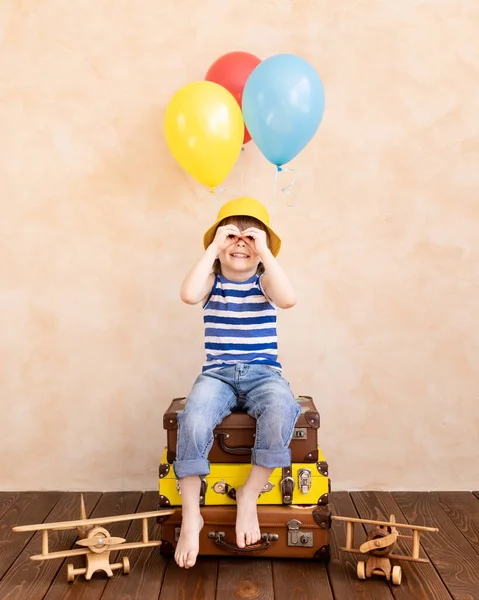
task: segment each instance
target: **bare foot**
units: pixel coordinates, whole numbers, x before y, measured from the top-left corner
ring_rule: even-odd
[[[252,494],[243,488],[239,488],[236,493],[237,506],[236,529],[236,542],[238,547],[243,548],[247,545],[255,544],[261,537],[256,506],[258,498],[258,494]]]
[[[189,568],[195,565],[199,549],[199,535],[204,523],[201,515],[195,515],[190,518],[183,517],[180,534],[175,553],[174,558],[179,567]]]

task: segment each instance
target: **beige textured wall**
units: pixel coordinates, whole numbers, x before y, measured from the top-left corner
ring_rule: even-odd
[[[321,444],[329,461],[334,489],[468,489],[479,486],[479,201],[479,4],[473,0],[302,0],[106,1],[84,2],[3,0],[0,7],[0,189],[0,403],[0,488],[5,489],[153,489],[163,443],[162,413],[172,396],[186,394],[203,360],[201,309],[181,304],[178,291],[182,278],[201,250],[201,234],[215,216],[219,203],[243,191],[267,202],[284,243],[280,259],[298,287],[298,306],[280,315],[281,360],[296,392],[314,395],[322,412]],[[327,110],[317,137],[292,164],[298,171],[296,206],[287,206],[287,196],[273,193],[274,170],[251,144],[225,185],[228,191],[216,198],[183,173],[169,155],[162,134],[162,118],[168,100],[181,85],[203,77],[213,59],[238,48],[264,57],[281,52],[298,53],[317,67],[326,88]]]

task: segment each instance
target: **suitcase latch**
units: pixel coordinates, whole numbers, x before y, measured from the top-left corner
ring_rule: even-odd
[[[261,493],[260,491],[260,495],[264,493],[270,492],[273,489],[274,485],[271,481],[267,481],[265,485],[263,487]]]
[[[286,524],[288,528],[288,539],[287,543],[289,547],[290,546],[313,547],[313,531],[300,531],[301,522],[294,519],[287,522]]]
[[[293,435],[293,439],[306,439],[307,437],[307,429],[305,428],[294,428]]]
[[[299,470],[298,471],[298,485],[301,491],[301,493],[306,494],[310,491],[311,487],[311,470],[304,468]]]

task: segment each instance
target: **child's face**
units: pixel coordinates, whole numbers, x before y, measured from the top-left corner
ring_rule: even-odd
[[[228,247],[219,253],[218,257],[220,261],[223,274],[227,277],[227,272],[231,271],[238,274],[244,274],[248,277],[256,273],[260,260],[259,255],[244,241],[247,239],[237,238],[232,245]],[[237,222],[232,223],[237,226],[241,229]],[[231,236],[231,240],[234,241],[234,236]]]

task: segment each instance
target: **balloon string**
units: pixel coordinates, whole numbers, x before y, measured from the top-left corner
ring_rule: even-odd
[[[219,212],[221,205],[220,194],[224,193],[227,189],[220,187],[213,187],[209,189],[211,190],[210,191],[215,197],[217,209]]]
[[[290,190],[295,183],[297,179],[296,169],[294,169],[283,167],[277,167],[277,170],[275,180],[275,189],[276,187],[276,182],[278,178],[278,174],[281,172],[288,172],[295,173],[292,178],[285,187],[280,190],[287,196],[291,199],[287,201],[287,206],[295,206],[295,201],[298,197],[293,193]]]
[[[209,191],[215,196],[217,206],[218,210],[220,209],[222,202],[220,196],[222,194],[226,192],[228,192],[236,196],[241,196],[241,194],[234,191],[228,188],[220,187],[211,187]]]
[[[244,194],[245,187],[244,180],[245,182],[244,173],[244,162],[243,155],[245,151],[245,149],[244,144],[241,149],[240,156],[240,164],[241,182],[241,186],[242,194]]]

